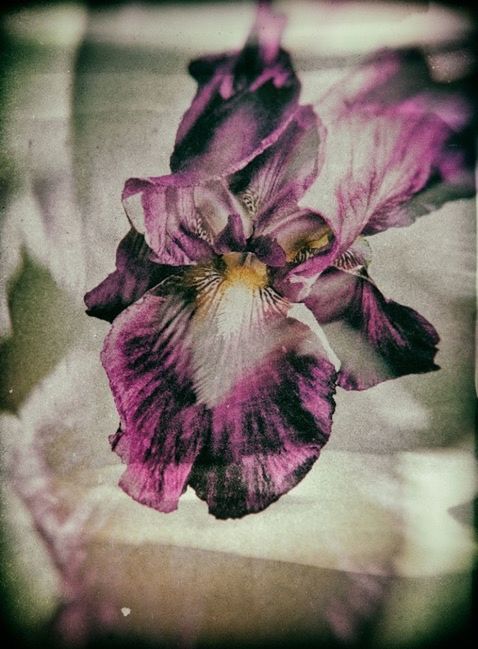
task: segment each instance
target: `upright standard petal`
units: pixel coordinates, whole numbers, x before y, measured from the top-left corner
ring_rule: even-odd
[[[287,315],[289,305],[265,284],[266,268],[251,256],[232,253],[223,261],[186,270],[178,284],[155,288],[117,318],[105,345],[103,360],[122,420],[121,429],[112,442],[128,466],[121,482],[122,487],[137,500],[162,511],[174,509],[187,481],[208,504],[211,512],[219,518],[237,517],[266,508],[301,480],[317,458],[330,433],[336,372],[318,336],[306,325]]]
[[[476,157],[472,144],[474,125],[471,92],[466,79],[453,83],[440,83],[431,78],[423,53],[413,48],[402,52],[379,52],[326,91],[317,102],[317,109],[330,134],[331,149],[327,150],[327,160],[339,170],[341,164],[335,143],[342,139],[346,157],[368,155],[359,136],[362,129],[353,116],[363,114],[366,120],[371,112],[387,114],[393,122],[395,110],[401,114],[400,120],[411,118],[410,129],[396,134],[409,143],[410,157],[403,161],[409,167],[408,180],[416,173],[418,182],[411,182],[407,195],[402,198],[392,190],[391,200],[397,199],[389,214],[378,214],[375,222],[372,216],[365,233],[372,234],[389,227],[407,225],[420,216],[437,209],[448,201],[473,196],[475,192],[474,166]],[[342,127],[344,131],[354,129],[356,142],[347,142],[347,136],[333,134]],[[383,140],[379,133],[369,132],[371,146],[375,146],[374,136]],[[389,177],[395,182],[394,173]],[[389,135],[393,137],[393,127]]]
[[[305,302],[322,326],[327,337],[341,361],[341,370],[339,376],[339,386],[351,390],[364,390],[385,380],[413,373],[422,373],[439,369],[434,361],[439,337],[433,326],[422,316],[413,309],[385,298],[364,270],[348,271],[337,268],[330,268],[318,278]]]
[[[185,114],[179,127],[174,151],[171,157],[171,168],[173,172],[191,170],[209,176],[232,172],[243,165],[274,139],[274,133],[283,123],[297,105],[300,84],[293,70],[289,55],[280,48],[280,39],[284,24],[283,17],[274,13],[267,3],[261,2],[252,31],[243,49],[232,53],[205,57],[192,62],[189,70],[198,83],[198,89],[191,106]]]
[[[370,234],[391,227],[409,225],[413,220],[413,214],[409,208],[410,200],[425,187],[433,177],[445,154],[445,144],[451,131],[442,120],[425,112],[412,101],[390,108],[370,106],[350,111],[341,118],[327,125],[327,136],[325,144],[325,161],[317,180],[306,195],[306,202],[328,220],[340,243],[339,253],[345,252],[361,233]]]
[[[97,286],[85,295],[84,300],[87,307],[87,314],[107,321],[112,322],[116,316],[138,299],[143,296],[145,292],[167,277],[171,271],[170,267],[158,263],[153,252],[145,242],[144,236],[131,229],[119,244],[116,255],[116,270],[109,275]]]
[[[290,210],[291,205],[295,206],[317,176],[322,162],[322,141],[324,137],[324,130],[312,106],[301,106],[295,112],[277,141],[256,157],[247,165],[229,178],[229,185],[231,190],[243,204],[254,224],[255,235],[262,235],[267,227],[273,227],[286,218],[283,213]]]
[[[391,102],[398,103],[409,97],[409,93],[401,94],[404,89],[401,80],[397,85],[395,82],[403,67],[402,57],[394,51],[381,50],[366,58],[363,63],[345,72],[343,78],[320,90],[316,96],[315,104],[323,119],[328,122],[344,116],[351,108],[355,108],[362,104],[380,104],[385,105]],[[400,94],[396,95],[397,89]]]

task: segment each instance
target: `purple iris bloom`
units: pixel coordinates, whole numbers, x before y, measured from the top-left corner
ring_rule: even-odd
[[[136,500],[165,513],[176,509],[181,495],[189,484],[217,518],[237,517],[262,510],[296,485],[313,466],[330,435],[336,386],[362,390],[388,378],[438,369],[434,361],[438,336],[432,325],[412,309],[385,298],[369,276],[370,248],[364,237],[391,227],[407,225],[422,211],[412,202],[437,181],[455,186],[461,179],[462,162],[448,146],[454,125],[431,113],[425,98],[413,98],[390,104],[377,99],[376,89],[394,74],[390,58],[364,68],[349,85],[331,89],[316,107],[298,105],[299,84],[287,55],[279,46],[283,21],[261,4],[251,35],[242,51],[198,60],[190,68],[200,87],[180,125],[171,162],[172,175],[127,181],[121,198],[132,228],[118,248],[116,271],[85,297],[89,314],[114,322],[101,354],[121,419],[119,431],[111,437],[112,446],[127,465],[119,485]]]

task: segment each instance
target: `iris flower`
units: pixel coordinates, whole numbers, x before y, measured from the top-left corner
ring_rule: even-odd
[[[391,104],[381,101],[376,91],[393,72],[387,59],[365,68],[344,85],[330,89],[316,107],[298,105],[300,85],[287,54],[279,47],[283,19],[262,4],[245,48],[238,52],[199,59],[190,65],[199,89],[179,127],[169,176],[128,179],[121,198],[132,228],[117,248],[117,269],[85,297],[88,313],[113,323],[101,353],[121,421],[110,442],[127,466],[119,484],[135,500],[165,513],[173,510],[189,484],[217,518],[233,518],[263,510],[295,486],[314,465],[331,432],[336,384],[346,389],[363,389],[393,377],[435,370],[438,336],[432,325],[416,311],[385,298],[368,274],[371,251],[365,237],[392,227],[407,225],[431,206],[413,203],[436,182],[458,184],[462,167],[460,156],[449,145],[453,126],[431,112],[427,99],[415,97]]]

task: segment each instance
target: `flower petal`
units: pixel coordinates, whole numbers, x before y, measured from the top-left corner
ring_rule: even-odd
[[[418,54],[417,50],[409,51],[379,50],[365,59],[362,63],[352,69],[348,69],[340,79],[320,92],[316,102],[320,110],[321,117],[328,122],[341,117],[360,106],[375,104],[386,105],[397,104],[414,95],[424,87],[430,80],[426,70],[426,64],[422,57],[418,62]]]
[[[280,218],[274,219],[262,230],[263,234],[255,238],[251,244],[258,257],[271,267],[271,280],[274,287],[280,294],[294,302],[301,302],[309,292],[311,283],[323,271],[339,256],[339,242],[329,223],[317,212],[307,209],[296,208],[291,212],[283,211]],[[277,249],[283,252],[282,256],[277,254]]]
[[[121,421],[120,431],[111,438],[112,446],[128,466],[120,481],[120,486],[136,500],[160,511],[171,511],[177,508],[177,502],[185,488],[191,467],[198,452],[207,414],[204,407],[198,407],[190,375],[190,339],[188,325],[191,315],[187,304],[173,298],[167,299],[153,290],[131,306],[117,318],[105,343],[101,359],[107,372]]]
[[[269,144],[269,139],[288,116],[297,103],[300,85],[292,67],[289,55],[280,48],[280,39],[284,24],[283,17],[273,13],[266,3],[261,3],[254,26],[244,48],[237,52],[205,57],[192,62],[190,66],[190,73],[198,82],[198,90],[191,106],[185,114],[179,127],[174,151],[171,157],[171,170],[176,171],[192,170],[203,175],[212,176],[235,171]]]
[[[332,120],[362,106],[372,105],[393,106],[411,99],[426,102],[428,112],[438,116],[455,130],[459,130],[470,125],[470,108],[466,83],[462,83],[458,88],[456,84],[451,85],[449,80],[438,82],[430,76],[429,65],[425,58],[421,49],[413,47],[399,51],[383,50],[371,55],[360,65],[347,73],[337,82],[325,89],[317,99],[317,104],[320,108],[321,117],[326,121]]]
[[[277,141],[255,158],[245,167],[230,178],[230,190],[242,200],[252,218],[256,220],[256,231],[260,234],[263,228],[282,219],[281,214],[285,206],[296,203],[315,179],[319,170],[319,155],[323,149],[318,146],[324,135],[321,125],[311,106],[303,106],[298,109]]]
[[[417,312],[411,308],[385,298],[363,269],[360,275],[332,267],[319,277],[305,302],[322,326],[327,337],[342,362],[339,383],[342,388],[363,390],[385,380],[413,373],[422,373],[439,369],[434,362],[439,337],[433,326]]]
[[[409,225],[414,219],[408,208],[409,200],[426,186],[443,160],[446,141],[451,131],[441,119],[429,114],[412,101],[390,108],[371,106],[349,111],[346,115],[329,125],[325,147],[325,161],[320,175],[306,196],[307,203],[325,217],[337,235],[340,242],[340,251],[345,253],[360,233],[369,234],[391,227]]]
[[[117,315],[134,302],[143,296],[145,292],[163,280],[171,271],[171,267],[159,264],[155,260],[155,256],[153,252],[147,245],[142,235],[131,229],[119,244],[116,255],[116,270],[97,286],[86,294],[84,299],[89,315],[112,322]]]
[[[437,209],[448,201],[473,196],[475,192],[472,104],[466,84],[441,83],[431,78],[428,66],[421,51],[413,48],[399,52],[379,52],[325,91],[317,102],[317,110],[328,131],[327,168],[322,177],[325,184],[335,176],[328,188],[336,193],[333,200],[351,201],[349,212],[354,214],[362,209],[361,201],[367,201],[369,209],[368,222],[363,234],[373,234],[389,227],[408,225],[418,217]],[[361,123],[361,114],[366,121],[371,112],[388,121],[389,126],[371,123],[368,132]],[[372,153],[371,179],[360,172],[360,163]],[[385,167],[390,186],[381,186],[380,177]],[[351,168],[351,172],[339,178],[340,170]],[[319,198],[324,186],[319,184],[316,189]],[[310,205],[320,210],[320,204],[312,200]],[[408,147],[408,156],[400,152],[400,145],[403,151]],[[347,160],[353,160],[353,165],[343,166]],[[347,193],[349,180],[352,185]],[[375,155],[377,145],[379,155]]]
[[[195,174],[173,174],[168,176],[143,179],[130,179],[126,182],[122,197],[124,206],[129,219],[135,229],[144,234],[146,242],[154,251],[160,263],[176,266],[200,262],[209,259],[217,248],[217,252],[242,249],[250,230],[251,225],[243,214],[242,208],[228,189],[224,181],[217,179],[200,182]]]
[[[234,265],[220,272],[212,266],[187,269],[178,283],[154,288],[117,318],[106,342],[102,358],[121,417],[121,430],[111,439],[114,446],[128,466],[120,485],[137,500],[162,511],[173,510],[188,481],[208,503],[210,511],[219,518],[238,517],[265,508],[294,486],[307,472],[317,458],[330,433],[336,372],[319,337],[306,324],[287,314],[289,305],[270,289],[251,286],[254,267]]]
[[[296,485],[306,474],[317,459],[330,433],[334,408],[333,398],[336,371],[321,340],[306,322],[295,319],[275,293],[269,289],[254,294],[246,288],[232,285],[224,294],[213,293],[204,313],[194,321],[194,361],[198,399],[206,401],[211,409],[212,418],[200,453],[194,465],[189,482],[199,497],[208,503],[209,511],[218,518],[235,518],[263,510]]]

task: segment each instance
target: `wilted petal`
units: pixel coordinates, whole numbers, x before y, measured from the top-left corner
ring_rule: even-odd
[[[384,380],[414,373],[425,373],[439,368],[434,362],[439,337],[433,326],[414,309],[386,299],[364,271],[359,274],[331,268],[319,277],[305,302],[322,326],[327,337],[341,361],[341,370],[338,384],[345,389],[366,389]]]
[[[246,236],[250,229],[250,224],[242,215],[242,208],[228,189],[224,181],[218,178],[200,183],[195,174],[174,174],[169,176],[155,178],[139,179],[133,178],[128,180],[123,191],[123,204],[132,225],[139,232],[144,234],[146,242],[155,253],[159,263],[171,265],[187,265],[210,259],[217,246],[218,252],[243,248]]]
[[[210,511],[220,518],[237,517],[263,509],[293,487],[307,472],[317,458],[330,433],[336,372],[317,334],[294,317],[287,317],[288,306],[272,289],[250,285],[261,278],[262,265],[257,262],[244,266],[237,263],[238,257],[228,261],[228,268],[200,267],[186,271],[178,284],[155,288],[117,318],[105,344],[103,360],[122,420],[121,429],[111,441],[128,466],[120,485],[137,500],[162,511],[173,510],[188,481],[209,504]]]
[[[123,238],[118,247],[116,257],[116,270],[112,273],[96,287],[87,293],[84,298],[88,314],[108,321],[112,322],[116,316],[131,304],[140,298],[148,290],[157,284],[171,272],[171,267],[159,264],[155,260],[155,255],[145,242],[144,236],[131,229],[129,233]]]
[[[433,177],[446,154],[445,143],[451,131],[442,120],[422,110],[422,106],[411,101],[392,108],[372,106],[349,111],[346,115],[327,126],[328,130],[325,146],[325,161],[318,178],[306,196],[306,203],[322,214],[332,226],[340,242],[340,251],[344,253],[361,233],[370,234],[391,227],[409,225],[413,220],[413,213],[408,208],[410,200],[425,187]]]
[[[266,3],[261,3],[254,26],[244,48],[240,51],[201,58],[191,63],[190,72],[197,81],[199,87],[191,106],[185,114],[178,130],[175,148],[171,158],[171,170],[176,171],[193,170],[203,175],[215,175],[234,171],[242,166],[275,139],[274,131],[280,127],[297,103],[300,84],[292,68],[289,55],[280,48],[280,39],[284,23],[283,17],[273,13]]]

